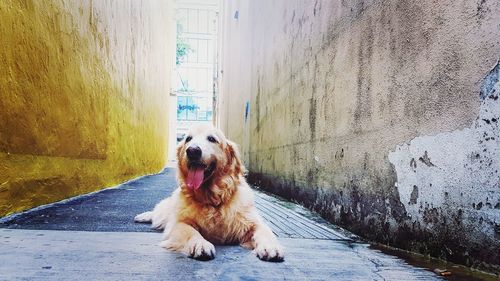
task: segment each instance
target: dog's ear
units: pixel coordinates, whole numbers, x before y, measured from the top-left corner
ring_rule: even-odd
[[[226,152],[228,160],[228,168],[234,171],[234,173],[239,174],[243,174],[245,169],[241,162],[240,155],[238,148],[236,144],[230,141],[227,141]]]
[[[181,162],[182,150],[184,143],[183,141],[181,142],[177,145],[176,152],[177,162],[179,163]]]

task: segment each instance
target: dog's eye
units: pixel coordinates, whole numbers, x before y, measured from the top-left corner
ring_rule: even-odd
[[[192,140],[192,137],[190,136],[188,136],[185,141],[186,143]]]
[[[213,136],[209,136],[208,135],[207,140],[213,143],[217,143],[217,141]]]

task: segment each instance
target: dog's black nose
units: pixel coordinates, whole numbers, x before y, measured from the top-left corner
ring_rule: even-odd
[[[189,147],[188,147],[186,151],[188,159],[191,160],[198,160],[200,159],[202,154],[202,151],[199,146],[193,145]]]

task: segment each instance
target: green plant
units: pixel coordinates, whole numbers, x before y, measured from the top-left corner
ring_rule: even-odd
[[[193,50],[190,45],[181,38],[177,37],[176,50],[176,65],[180,65],[188,54],[192,52],[193,52]]]

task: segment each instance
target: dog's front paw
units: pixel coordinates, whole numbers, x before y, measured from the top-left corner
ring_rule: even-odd
[[[261,244],[257,244],[257,246],[254,250],[254,252],[258,258],[265,261],[276,262],[282,262],[284,259],[284,251],[280,244],[274,243],[259,243]]]
[[[199,260],[206,261],[214,259],[216,253],[215,248],[213,244],[204,239],[191,239],[187,245],[188,255],[191,259],[192,258]]]
[[[153,212],[149,211],[147,212],[146,212],[136,215],[134,219],[135,222],[144,223],[149,223],[153,220],[152,219]]]

